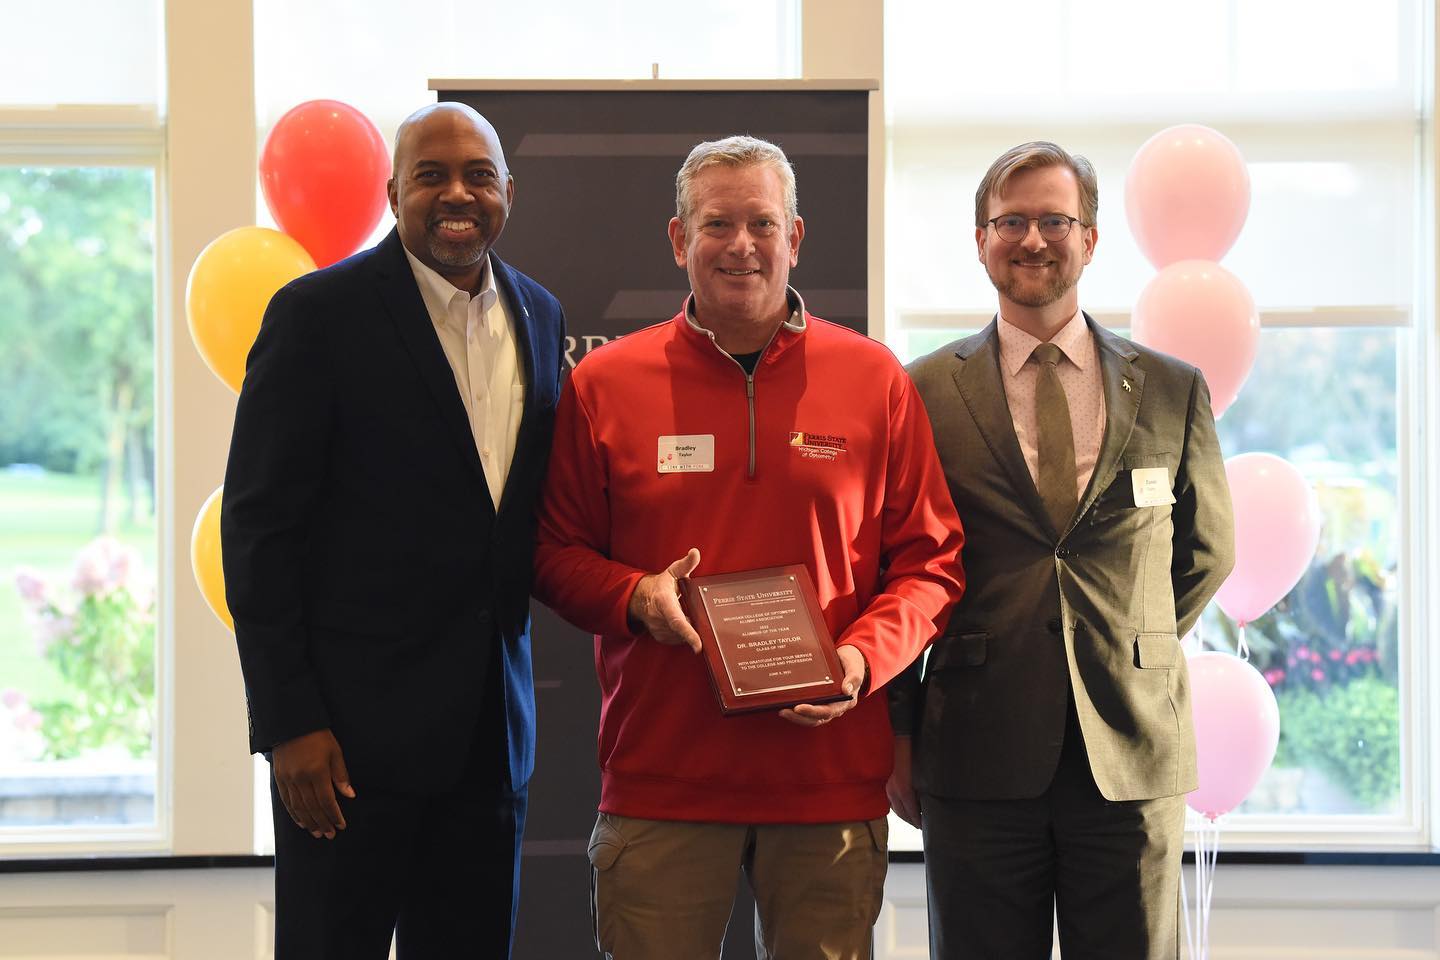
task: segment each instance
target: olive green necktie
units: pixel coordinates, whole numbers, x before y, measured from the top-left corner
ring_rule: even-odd
[[[1073,435],[1068,403],[1056,368],[1063,355],[1061,349],[1053,343],[1042,343],[1033,350],[1031,358],[1040,365],[1035,390],[1038,462],[1037,473],[1037,488],[1058,535],[1064,535],[1077,507],[1077,479]]]

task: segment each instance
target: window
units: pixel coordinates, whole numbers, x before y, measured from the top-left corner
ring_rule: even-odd
[[[1281,709],[1281,745],[1271,770],[1238,811],[1243,814],[1364,817],[1400,820],[1406,814],[1401,749],[1401,582],[1406,572],[1400,464],[1403,356],[1412,353],[1410,330],[1383,326],[1286,327],[1265,330],[1256,365],[1241,395],[1217,425],[1226,456],[1253,451],[1278,452],[1296,466],[1316,490],[1323,518],[1321,540],[1316,556],[1294,590],[1280,604],[1245,629],[1252,663],[1270,682]],[[1236,629],[1212,603],[1201,633],[1224,648],[1235,648]]]
[[[888,328],[901,359],[914,358],[990,321],[996,297],[973,252],[973,194],[987,165],[1010,145],[1033,139],[1051,139],[1095,162],[1101,180],[1098,248],[1080,286],[1082,306],[1123,334],[1134,302],[1154,272],[1130,236],[1124,212],[1124,178],[1131,159],[1148,136],[1174,123],[1201,122],[1226,133],[1247,159],[1253,189],[1249,217],[1224,265],[1244,281],[1262,310],[1261,354],[1239,398],[1218,424],[1225,456],[1265,450],[1290,460],[1316,488],[1324,517],[1320,548],[1297,588],[1247,630],[1252,662],[1270,681],[1281,706],[1282,746],[1269,774],[1226,824],[1232,838],[1270,846],[1313,842],[1412,843],[1426,840],[1420,802],[1431,761],[1421,752],[1426,625],[1419,616],[1425,544],[1418,531],[1432,450],[1423,445],[1421,371],[1430,340],[1430,182],[1425,35],[1426,6],[1411,0],[1386,0],[1358,15],[1347,2],[1185,3],[1043,1],[1026,16],[1023,35],[1006,8],[889,0],[886,25]],[[1212,604],[1200,631],[1209,646],[1233,648],[1235,629]],[[966,38],[963,58],[952,54],[955,37]]]
[[[0,598],[0,844],[152,842],[163,833],[161,705],[156,693],[162,584],[157,532],[156,407],[157,179],[163,140],[160,122],[160,5],[152,1],[119,5],[90,1],[51,10],[27,8],[25,26],[0,40],[0,341]],[[64,30],[61,19],[90,24],[87,31]]]

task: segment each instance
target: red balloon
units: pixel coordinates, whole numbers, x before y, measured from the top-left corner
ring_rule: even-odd
[[[299,104],[282,116],[272,129],[262,148],[259,165],[262,188],[267,206],[278,225],[309,252],[318,267],[327,266],[355,252],[373,232],[387,206],[386,183],[390,175],[390,158],[383,138],[374,124],[357,109],[335,100],[314,100]]]

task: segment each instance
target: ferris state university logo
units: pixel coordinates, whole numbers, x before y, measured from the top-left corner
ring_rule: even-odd
[[[789,444],[803,459],[834,461],[847,450],[847,439],[843,436],[802,431],[791,431],[789,435]]]

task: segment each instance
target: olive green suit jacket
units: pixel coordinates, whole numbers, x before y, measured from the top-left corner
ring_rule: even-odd
[[[1179,642],[1233,567],[1234,533],[1229,492],[1206,385],[1196,368],[1107,332],[1086,315],[1098,348],[1107,421],[1094,473],[1066,530],[1054,530],[1021,453],[1001,378],[996,324],[916,361],[908,368],[928,411],[950,491],[966,532],[966,592],[923,666],[920,660],[889,686],[895,732],[913,735],[917,789],[941,797],[987,799],[1037,797],[1049,786],[1060,755],[1070,691],[1097,787],[1111,801],[1145,800],[1188,792],[1198,785],[1187,665]],[[1133,470],[1164,467],[1175,503],[1136,507]]]

